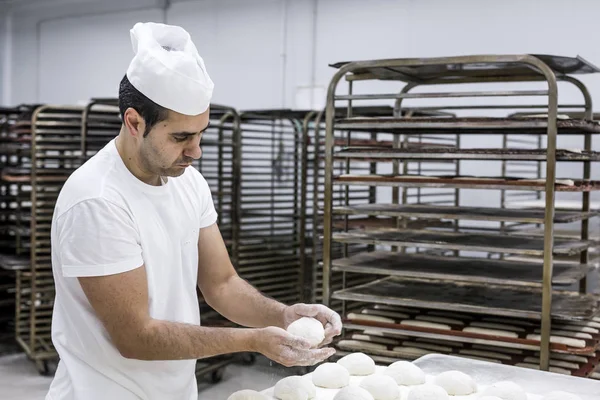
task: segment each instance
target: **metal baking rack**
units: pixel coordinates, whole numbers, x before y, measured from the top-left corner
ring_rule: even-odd
[[[14,339],[15,325],[15,270],[19,268],[28,268],[28,258],[23,256],[24,252],[28,254],[28,221],[29,210],[28,205],[29,195],[22,190],[22,184],[10,182],[0,178],[0,219],[2,223],[0,231],[0,354],[17,350]],[[0,108],[0,170],[17,166],[21,164],[23,157],[28,158],[29,148],[21,139],[22,135],[16,132],[15,125],[20,118],[31,109],[27,105],[11,108]]]
[[[390,305],[411,306],[442,310],[451,308],[456,311],[468,312],[519,318],[541,319],[541,290],[534,288],[512,287],[501,285],[455,282],[448,280],[431,280],[408,278],[389,277],[364,285],[338,291],[334,296],[340,299]],[[598,299],[592,295],[582,295],[567,291],[563,292],[553,291],[553,305],[551,316],[556,319],[567,320],[583,320],[590,319],[598,313]]]
[[[308,185],[306,207],[310,211],[306,213],[307,229],[307,246],[310,250],[307,254],[307,278],[306,287],[310,289],[307,297],[312,302],[322,303],[322,243],[320,239],[323,233],[324,169],[325,126],[324,122],[325,110],[318,112],[314,111],[307,113],[303,124],[308,166],[303,174],[303,180]],[[392,135],[376,132],[355,132],[344,130],[335,130],[335,150],[340,152],[357,146],[363,146],[382,151],[393,150],[395,145],[401,148],[419,148],[434,146],[438,148],[454,148],[458,144],[456,138],[424,138],[419,135],[406,135],[401,143],[395,143]],[[373,188],[357,186],[341,187],[333,193],[333,204],[361,204],[365,202],[376,202],[378,198],[386,194]],[[367,217],[356,215],[347,217],[341,214],[336,216],[333,226],[352,229],[371,229],[397,226],[396,218],[384,217],[373,215]],[[428,191],[417,188],[414,190],[408,189],[402,192],[402,203],[412,203],[426,201],[430,204],[458,203],[457,191],[453,190],[447,191],[436,189]],[[436,161],[406,160],[402,164],[393,166],[407,172],[430,173],[434,172],[459,173],[456,161],[443,161],[441,165]],[[334,169],[340,173],[365,174],[377,172],[377,160],[373,161],[364,158],[359,162],[351,163],[342,157],[334,161]],[[336,290],[345,286],[356,286],[378,278],[363,273],[357,274],[343,272],[331,274],[332,287]],[[382,117],[394,115],[395,109],[390,106],[360,106],[352,108],[353,116]],[[332,252],[338,257],[374,250],[374,246],[355,243],[335,244]],[[452,115],[433,111],[425,112],[416,109],[406,111],[405,117],[441,115]],[[408,226],[421,228],[425,226],[440,225],[440,221],[404,221]],[[343,313],[344,302],[332,300],[331,307],[337,311]],[[346,117],[347,108],[338,108],[336,112],[338,117]],[[400,197],[399,193],[393,195]]]
[[[286,304],[290,304],[300,301],[303,297],[305,243],[301,236],[304,228],[302,197],[302,180],[301,173],[304,159],[302,137],[302,123],[305,113],[288,110],[262,110],[240,112],[240,149],[238,161],[240,173],[238,177],[239,192],[238,239],[235,263],[240,276],[248,281],[262,293]]]
[[[83,121],[81,129],[81,146],[80,155],[83,161],[87,161],[119,134],[122,125],[118,104],[118,99],[114,98],[94,98],[85,106],[83,114]]]
[[[540,162],[530,162],[517,159],[509,159],[502,160],[501,176],[516,176],[533,179],[542,179],[542,163],[545,159],[543,144],[542,135],[513,135],[507,134],[503,136],[503,149],[514,149],[518,151],[528,151],[541,152]],[[542,193],[538,191],[529,192],[502,190],[501,195],[500,203],[501,208],[507,208],[507,205],[514,201],[539,200]],[[529,221],[502,221],[500,227],[502,231],[527,225]],[[557,157],[570,157],[576,155],[577,153],[559,150],[557,148]]]
[[[51,262],[50,243],[50,229],[53,210],[60,189],[68,177],[81,163],[79,152],[81,148],[81,132],[83,107],[64,107],[45,105],[34,109],[30,118],[19,120],[15,125],[15,131],[27,137],[30,150],[30,158],[23,158],[23,163],[15,167],[7,168],[3,171],[3,179],[11,182],[20,183],[29,188],[31,212],[29,228],[30,267],[26,269],[18,269],[16,273],[16,340],[30,358],[35,362],[41,374],[50,374],[48,361],[56,359],[57,355],[51,340],[51,320],[55,293]]]
[[[306,189],[306,209],[311,211],[306,213],[306,219],[307,255],[306,277],[305,286],[307,290],[306,296],[312,303],[322,303],[322,269],[320,264],[322,260],[322,243],[320,239],[323,231],[324,167],[324,150],[325,141],[324,110],[317,112],[307,113],[303,125],[304,142],[306,147],[306,154],[307,166],[303,172]],[[368,133],[352,134],[346,131],[336,131],[336,148],[341,149],[352,143],[373,145],[382,148],[391,147],[393,143],[388,135],[380,135]],[[368,201],[375,201],[377,194],[375,190],[365,187],[349,187],[334,191],[334,204],[342,204],[347,201],[351,204],[358,204]],[[348,285],[355,285],[362,284],[374,279],[374,277],[352,274],[333,274],[332,279],[334,288],[343,288],[342,282],[346,280]],[[333,222],[337,225],[360,226],[389,225],[394,221],[371,218],[346,219],[342,217]],[[384,116],[394,114],[391,106],[374,106],[372,107],[357,107],[354,111],[357,115],[374,116]],[[367,173],[373,170],[374,164],[367,162],[350,165],[344,162],[338,162],[334,167],[338,172],[350,171],[356,173]],[[347,245],[339,244],[333,250],[338,256],[354,254],[371,249],[370,245],[353,244]],[[338,312],[343,312],[341,301],[334,301],[330,306]],[[339,117],[345,116],[346,109],[337,109]]]
[[[590,295],[558,292],[552,289],[554,254],[580,254],[581,266],[570,271],[571,279],[579,279],[587,266],[587,249],[595,243],[588,240],[589,192],[600,189],[600,182],[590,181],[591,162],[598,160],[598,154],[591,151],[591,136],[600,132],[600,125],[591,118],[592,100],[585,86],[570,75],[600,72],[598,68],[579,58],[538,55],[495,55],[436,58],[375,60],[333,64],[338,70],[332,79],[328,91],[326,117],[323,289],[325,303],[336,300],[412,305],[419,304],[428,309],[458,309],[479,314],[520,316],[541,322],[540,369],[549,369],[551,319],[554,313],[563,318],[590,319],[597,311],[598,299]],[[525,237],[494,233],[470,233],[461,229],[451,231],[439,229],[417,230],[406,229],[369,231],[336,230],[333,219],[338,213],[347,214],[347,210],[334,209],[333,192],[349,185],[376,188],[382,186],[415,188],[486,189],[545,192],[546,208],[542,221],[545,231],[543,237]],[[391,277],[361,286],[332,290],[330,278],[334,259],[332,248],[335,242],[371,244],[392,253],[402,246],[443,250],[481,254],[535,254],[544,256],[543,269],[536,265],[538,289],[517,290],[517,286],[454,282],[455,274],[447,274],[445,278],[424,279]],[[450,159],[500,160],[538,163],[546,154],[546,179],[539,180],[535,177],[503,176],[495,177],[451,175],[425,176],[402,176],[397,169],[391,174],[371,173],[364,175],[337,172],[333,166],[342,157],[349,162],[385,160],[409,160]],[[341,152],[335,146],[335,130],[391,133],[396,136],[417,135],[432,137],[439,135],[465,135],[464,144],[468,135],[545,135],[548,145],[540,152],[529,148],[475,149],[461,148],[444,152],[432,149],[410,151],[403,149],[374,149],[362,144]],[[401,113],[385,117],[353,117],[353,102],[396,100],[395,109],[401,112],[406,101],[439,101],[457,99],[462,103],[418,107],[427,110],[461,113],[456,117],[437,116],[403,118]],[[582,221],[581,236],[575,239],[557,239],[553,237],[555,219],[554,198],[558,191],[582,193],[581,215],[569,217]],[[355,87],[362,81],[384,80],[391,86],[397,82],[406,84],[402,90],[386,94],[379,93],[355,94]],[[583,179],[566,180],[556,176],[556,162],[576,160],[583,163]],[[584,143],[581,155],[556,150],[557,134],[584,136]],[[580,104],[558,104],[558,82],[574,85],[581,93],[584,101]],[[453,214],[462,221],[472,215],[476,219],[489,212],[488,221],[507,222],[507,213],[499,208],[496,212],[469,209]],[[482,87],[502,83],[537,82],[539,90],[488,90]],[[415,92],[415,88],[422,86],[435,89],[450,84],[462,87],[475,83],[482,84],[476,90]],[[565,108],[585,111],[584,119],[557,119],[557,113]],[[540,110],[548,115],[513,118],[496,115],[524,110]],[[480,270],[490,268],[498,261],[477,255]],[[334,109],[346,101],[348,118],[337,118]],[[487,298],[500,293],[507,303],[486,302]],[[523,213],[511,222],[529,222],[533,215]],[[342,78],[347,82],[348,94],[337,94]],[[390,214],[374,206],[375,215],[398,215],[393,208]],[[495,116],[470,115],[475,111],[489,111]],[[496,100],[495,104],[482,104],[481,99]],[[525,100],[513,105],[509,99],[520,98]],[[528,102],[535,98],[544,99],[542,103]],[[447,296],[446,301],[435,302],[437,298]],[[373,215],[365,204],[365,215]],[[396,195],[391,203],[400,203]],[[524,268],[531,268],[531,264],[522,263]],[[426,292],[433,297],[424,300]],[[533,218],[539,222],[539,214]]]

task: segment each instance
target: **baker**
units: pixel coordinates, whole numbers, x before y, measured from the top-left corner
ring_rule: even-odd
[[[119,106],[123,122],[119,135],[69,177],[58,197],[51,228],[52,261],[56,290],[51,337],[61,359],[46,400],[131,400],[135,399],[186,400],[198,398],[195,370],[196,359],[237,352],[257,352],[285,366],[309,366],[333,356],[334,349],[325,347],[341,330],[340,316],[323,305],[298,304],[287,306],[264,296],[238,276],[231,263],[217,224],[217,216],[207,182],[190,164],[201,156],[201,138],[209,123],[209,107],[214,85],[189,34],[181,27],[152,23],[137,23],[130,32],[135,55],[119,88]],[[319,347],[312,349],[307,341],[286,332],[287,325],[304,316],[314,317],[324,325],[326,337]],[[200,326],[197,286],[208,304],[228,319],[247,328],[213,328]]]

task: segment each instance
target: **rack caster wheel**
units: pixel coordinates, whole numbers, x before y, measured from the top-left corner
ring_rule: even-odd
[[[245,354],[244,356],[243,354],[242,361],[241,359],[243,365],[248,365],[246,366],[254,365],[256,361],[256,355],[254,354]]]
[[[36,361],[36,364],[39,374],[43,376],[50,376],[51,372],[49,364],[47,360],[42,360],[40,361]]]
[[[213,383],[217,383],[221,382],[224,376],[224,373],[225,369],[223,368],[215,370],[211,374],[211,380]]]

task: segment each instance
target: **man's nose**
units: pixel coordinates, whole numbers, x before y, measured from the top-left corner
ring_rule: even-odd
[[[187,157],[194,158],[192,159],[197,159],[201,158],[202,154],[202,151],[200,147],[200,138],[199,136],[194,138],[194,140],[191,140],[188,147],[185,149],[184,154]]]

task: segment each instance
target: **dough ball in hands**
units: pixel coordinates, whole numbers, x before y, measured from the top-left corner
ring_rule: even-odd
[[[408,392],[407,400],[449,400],[448,393],[442,387],[434,385],[427,384],[423,385],[415,386]]]
[[[345,387],[349,385],[350,375],[347,369],[339,364],[335,363],[324,363],[316,368],[312,375],[312,382],[319,387],[333,389],[337,389]]]
[[[363,353],[353,353],[348,355],[341,358],[337,363],[343,366],[349,371],[350,375],[357,376],[361,376],[370,375],[375,372],[375,363],[373,359],[367,355]]]
[[[398,386],[393,378],[385,375],[374,375],[363,378],[359,386],[368,391],[373,396],[374,400],[395,400],[399,398],[400,394]]]
[[[227,400],[269,400],[269,398],[262,394],[256,391],[252,390],[242,390],[236,392],[229,396]]]
[[[384,375],[392,377],[398,385],[407,386],[420,385],[426,383],[426,375],[419,367],[408,361],[399,361],[392,364],[384,371]]]
[[[358,386],[347,386],[339,391],[336,395],[333,400],[375,400],[371,394],[366,390]]]
[[[436,376],[434,380],[435,385],[442,387],[450,396],[463,395],[469,395],[477,391],[477,386],[474,380],[468,375],[459,371],[447,371]]]
[[[275,384],[274,394],[277,399],[284,400],[309,400],[315,398],[316,394],[316,388],[310,380],[297,376],[291,376],[282,379]]]
[[[324,328],[321,322],[314,318],[307,317],[303,317],[293,322],[288,326],[287,331],[289,333],[292,335],[301,337],[307,340],[313,348],[318,346],[325,338],[325,333]]]
[[[517,384],[511,381],[502,381],[494,384],[489,387],[483,391],[482,396],[494,396],[499,398],[503,400],[527,400],[528,397],[525,391]]]
[[[580,400],[582,399],[578,396],[567,392],[561,391],[555,391],[545,395],[542,400]]]

